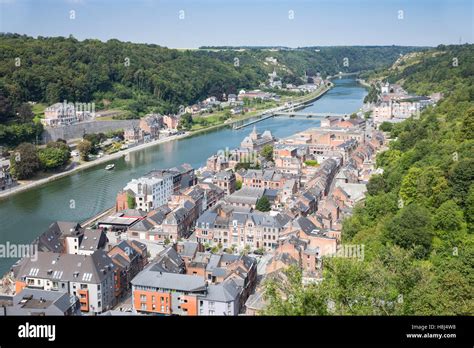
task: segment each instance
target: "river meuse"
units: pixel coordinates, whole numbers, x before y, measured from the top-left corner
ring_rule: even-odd
[[[201,167],[209,156],[221,149],[237,147],[245,136],[251,131],[251,127],[235,130],[227,127],[179,140],[169,142],[131,153],[127,162],[124,158],[112,161],[116,168],[112,171],[104,171],[105,164],[79,172],[34,189],[20,193],[0,202],[0,244],[28,244],[46,229],[54,220],[71,221],[83,221],[113,205],[117,193],[129,181],[142,175],[155,168],[167,168],[183,163],[189,163],[195,168]],[[353,79],[336,79],[334,88],[301,112],[351,113],[358,110],[362,105],[366,90]],[[319,121],[312,119],[278,117],[268,119],[256,124],[258,131],[270,130],[278,139],[312,127],[319,127]],[[0,274],[4,274],[16,260],[11,258],[0,258]],[[71,203],[73,199],[75,208]]]

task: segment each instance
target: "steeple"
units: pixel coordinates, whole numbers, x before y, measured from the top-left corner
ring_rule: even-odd
[[[255,124],[252,132],[250,135],[251,139],[255,140],[258,139],[258,135],[257,130]]]

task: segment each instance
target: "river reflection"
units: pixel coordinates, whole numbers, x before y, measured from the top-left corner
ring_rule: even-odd
[[[104,170],[105,164],[90,168],[32,190],[21,193],[0,202],[0,243],[28,243],[45,230],[54,220],[73,221],[82,221],[113,205],[117,193],[127,182],[148,172],[153,169],[172,167],[185,162],[197,168],[203,165],[209,156],[221,149],[237,147],[246,135],[251,131],[251,127],[235,130],[228,127],[205,132],[192,137],[165,143],[130,154],[127,161],[124,157],[113,161],[115,169],[111,171]],[[307,107],[304,111],[311,112],[352,113],[361,107],[366,90],[352,79],[338,79],[334,81],[336,86],[311,106]],[[258,131],[270,130],[276,137],[282,138],[311,127],[319,127],[319,120],[309,119],[278,117],[268,119],[256,124]],[[6,272],[13,262],[9,259],[0,259],[0,274]]]

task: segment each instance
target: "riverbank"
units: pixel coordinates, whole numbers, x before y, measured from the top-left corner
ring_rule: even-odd
[[[185,132],[184,134],[172,136],[145,143],[113,154],[108,155],[90,162],[82,163],[69,170],[36,180],[32,180],[26,183],[21,184],[0,193],[0,201],[18,193],[26,191],[30,189],[35,188],[80,171],[86,169],[109,162],[127,155],[129,153],[140,150],[167,142],[197,135],[224,127],[232,126],[233,124],[254,118],[258,118],[274,109],[266,109],[261,111],[256,114],[251,114],[240,117],[224,123],[207,127],[197,130]],[[330,90],[333,86],[333,84],[330,86],[326,86],[322,89],[301,97],[296,98],[291,102],[297,104],[299,107],[318,99]],[[278,107],[283,109],[286,107]]]
[[[0,192],[0,201],[13,195],[48,183],[83,170],[118,159],[125,156],[130,153],[171,141],[181,139],[190,136],[192,132],[187,132],[180,135],[175,135],[152,141],[130,148],[111,154],[106,155],[93,161],[80,164],[69,170],[49,176],[48,177],[36,180],[23,184],[18,185],[6,191]]]
[[[108,163],[115,163],[115,169],[109,172],[102,169],[107,164],[102,164],[97,168],[90,168],[74,175],[66,176],[53,182],[30,189],[0,201],[0,223],[2,231],[0,235],[0,244],[11,243],[27,244],[45,230],[53,221],[71,221],[84,222],[97,215],[114,205],[117,193],[133,178],[139,177],[154,169],[171,168],[187,162],[196,169],[205,164],[209,153],[216,153],[220,150],[237,147],[248,133],[244,130],[234,131],[232,127],[222,126],[217,129],[202,130],[199,135],[192,133],[185,138],[178,141],[172,141],[129,154],[129,161],[120,158]],[[302,112],[320,112],[351,113],[362,105],[366,90],[353,79],[335,79],[333,87],[317,101],[309,104]],[[259,128],[271,131],[274,136],[280,139],[318,125],[318,120],[305,118],[297,119],[285,117],[273,117],[263,122]],[[0,259],[0,274],[8,272],[15,259]],[[73,199],[76,207],[71,208],[70,203]],[[304,99],[308,99],[311,95],[307,94]]]
[[[356,79],[357,82],[363,86],[367,88],[370,88],[371,86],[372,85],[363,79]]]

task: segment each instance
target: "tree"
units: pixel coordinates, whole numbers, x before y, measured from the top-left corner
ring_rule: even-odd
[[[273,146],[269,145],[265,145],[262,149],[260,154],[268,161],[273,161]]]
[[[462,229],[465,224],[462,210],[459,207],[453,200],[448,200],[441,205],[436,211],[433,218],[434,226],[436,229],[448,232],[452,234]]]
[[[464,140],[472,140],[474,137],[474,107],[471,107],[466,113],[466,114],[463,119],[461,126],[461,134]]]
[[[258,164],[254,164],[250,162],[240,162],[238,163],[237,163],[234,169],[236,171],[240,170],[241,169],[247,169],[245,170],[252,169],[260,169],[260,165],[257,163]]]
[[[468,224],[468,228],[471,234],[472,233],[474,232],[474,184],[471,184],[467,199],[466,200],[465,216]]]
[[[131,194],[127,194],[127,205],[129,209],[134,209],[136,205],[135,196],[134,198]]]
[[[429,211],[425,208],[419,205],[411,204],[401,209],[391,220],[386,227],[385,232],[386,239],[391,242],[406,249],[414,249],[415,255],[416,257],[421,258],[427,256],[431,248],[433,232],[431,217]]]
[[[182,129],[186,130],[190,130],[192,128],[193,122],[193,118],[191,114],[190,113],[186,113],[180,116],[179,127]]]
[[[449,185],[452,187],[454,196],[460,205],[464,206],[465,202],[467,198],[470,186],[474,181],[474,159],[466,159],[460,161],[455,164],[449,176]]]
[[[13,116],[13,108],[10,100],[6,97],[4,95],[1,91],[0,93],[0,123],[6,122],[7,120]]]
[[[69,158],[69,150],[67,149],[56,147],[47,147],[38,151],[39,159],[43,168],[46,170],[53,170],[58,168],[62,166],[68,162]]]
[[[397,198],[395,194],[391,193],[382,193],[373,197],[369,195],[366,199],[365,204],[365,211],[369,217],[373,220],[377,219],[382,218],[388,214],[392,214],[396,213],[398,209],[397,202]]]
[[[387,192],[388,187],[382,175],[373,175],[369,180],[368,184],[367,185],[367,192],[371,195],[378,195],[376,194]]]
[[[86,160],[88,159],[88,155],[90,154],[92,149],[92,145],[90,141],[86,140],[82,140],[77,146],[77,148],[81,156],[82,160]]]
[[[236,190],[240,190],[242,187],[242,181],[240,180],[236,180],[236,184],[235,188]]]
[[[267,197],[266,196],[262,196],[257,202],[256,204],[256,208],[257,210],[262,212],[266,212],[271,210],[271,205]]]
[[[403,177],[400,189],[400,196],[403,200],[404,204],[409,204],[416,201],[419,204],[438,206],[448,198],[448,183],[440,169],[432,166],[429,166],[424,168],[413,167],[409,169],[408,173]],[[474,170],[472,172],[474,175]]]
[[[23,103],[18,109],[18,117],[20,121],[20,122],[25,123],[31,122],[32,121],[34,117],[34,113],[32,112],[32,108],[30,104],[26,103]]]
[[[10,159],[11,167],[11,171],[14,176],[19,179],[26,179],[30,178],[35,175],[37,171],[41,168],[41,164],[35,147],[34,145],[27,143],[21,143],[15,150],[13,155]]]
[[[380,124],[379,129],[380,130],[384,132],[390,132],[392,130],[393,126],[393,124],[389,122],[385,121]]]

